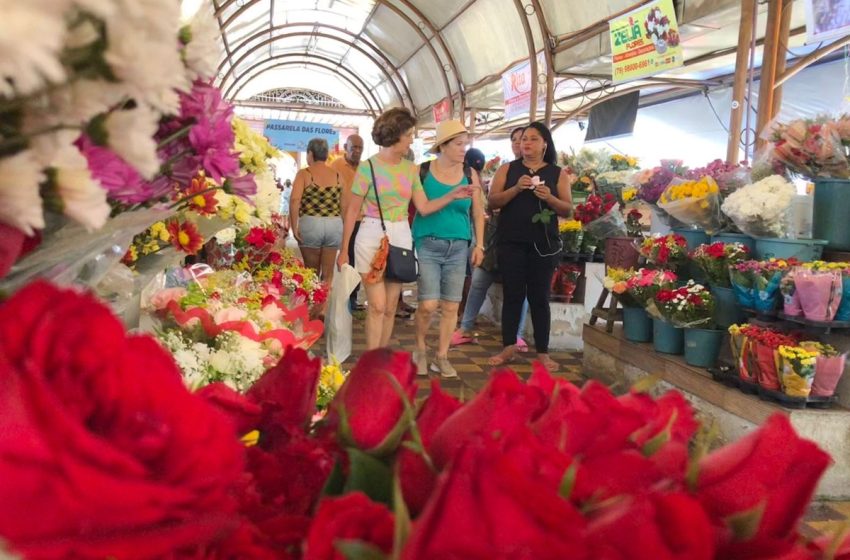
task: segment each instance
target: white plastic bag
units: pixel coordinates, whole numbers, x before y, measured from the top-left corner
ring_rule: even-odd
[[[328,358],[336,363],[342,363],[350,356],[352,344],[352,315],[349,306],[349,298],[354,289],[360,284],[361,278],[359,273],[350,265],[346,263],[341,270],[335,272],[332,283],[325,320],[326,351]]]

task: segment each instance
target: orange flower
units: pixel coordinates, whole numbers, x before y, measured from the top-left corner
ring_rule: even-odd
[[[199,251],[203,244],[203,238],[194,224],[190,222],[181,223],[177,220],[173,220],[168,223],[167,229],[171,236],[171,243],[177,249],[191,255],[195,254]]]
[[[185,199],[188,203],[188,207],[203,215],[211,215],[216,213],[217,205],[218,202],[215,196],[215,191],[210,188],[204,177],[200,176],[192,179],[190,188],[185,193]]]

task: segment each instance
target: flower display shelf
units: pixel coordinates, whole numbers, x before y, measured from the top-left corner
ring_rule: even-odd
[[[836,329],[850,329],[850,321],[823,321],[811,320],[801,316],[791,316],[779,311],[776,316],[782,320],[793,323],[824,330],[826,334],[830,334],[831,330]]]
[[[576,253],[569,253],[565,252],[561,254],[560,258],[562,262],[604,262],[604,254]]]
[[[817,396],[801,397],[788,396],[780,391],[766,389],[756,384],[744,380],[739,377],[737,370],[733,366],[727,364],[707,369],[714,380],[727,386],[737,388],[746,394],[756,395],[763,400],[775,402],[787,408],[798,409],[810,408],[823,409],[831,408],[837,401],[837,395],[826,397]]]

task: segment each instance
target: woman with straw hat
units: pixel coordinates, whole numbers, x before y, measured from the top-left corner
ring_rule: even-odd
[[[372,139],[380,148],[379,153],[359,164],[351,189],[342,204],[345,210],[342,244],[337,259],[338,268],[348,263],[348,248],[355,223],[363,207],[364,215],[355,243],[355,269],[361,274],[367,297],[366,337],[367,350],[388,346],[394,326],[396,307],[402,287],[401,283],[384,279],[381,274],[374,274],[373,265],[382,247],[388,244],[409,249],[413,249],[411,231],[407,219],[407,209],[411,199],[421,215],[428,215],[441,209],[453,201],[470,197],[472,190],[468,187],[455,188],[439,198],[429,200],[425,195],[415,164],[404,159],[413,141],[416,119],[407,108],[392,108],[380,115],[373,125]]]
[[[414,357],[419,375],[428,375],[428,358],[425,338],[433,315],[439,307],[441,311],[437,351],[431,366],[432,370],[447,378],[457,377],[457,372],[448,359],[448,350],[452,334],[456,325],[470,253],[473,266],[478,266],[484,258],[483,234],[484,230],[483,198],[478,172],[463,165],[470,135],[459,120],[446,120],[437,125],[435,141],[429,152],[437,154],[437,159],[422,164],[420,175],[426,197],[430,200],[440,199],[457,188],[472,185],[476,193],[472,198],[454,200],[440,210],[427,216],[418,211],[413,223],[413,237],[419,262],[418,301],[416,316],[416,348]]]

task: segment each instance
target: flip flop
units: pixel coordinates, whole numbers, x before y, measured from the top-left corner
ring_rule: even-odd
[[[450,341],[450,345],[454,346],[466,344],[473,344],[477,343],[477,339],[472,336],[465,335],[459,330],[453,333]]]
[[[494,356],[493,356],[488,359],[488,365],[495,367],[499,367],[513,362],[516,358],[515,352],[506,356],[502,356],[508,351],[506,349]]]
[[[516,350],[519,352],[528,352],[528,346],[526,342],[520,337],[517,338],[516,346]]]
[[[549,372],[555,372],[559,371],[560,365],[554,360],[551,357],[544,360],[537,359]]]

